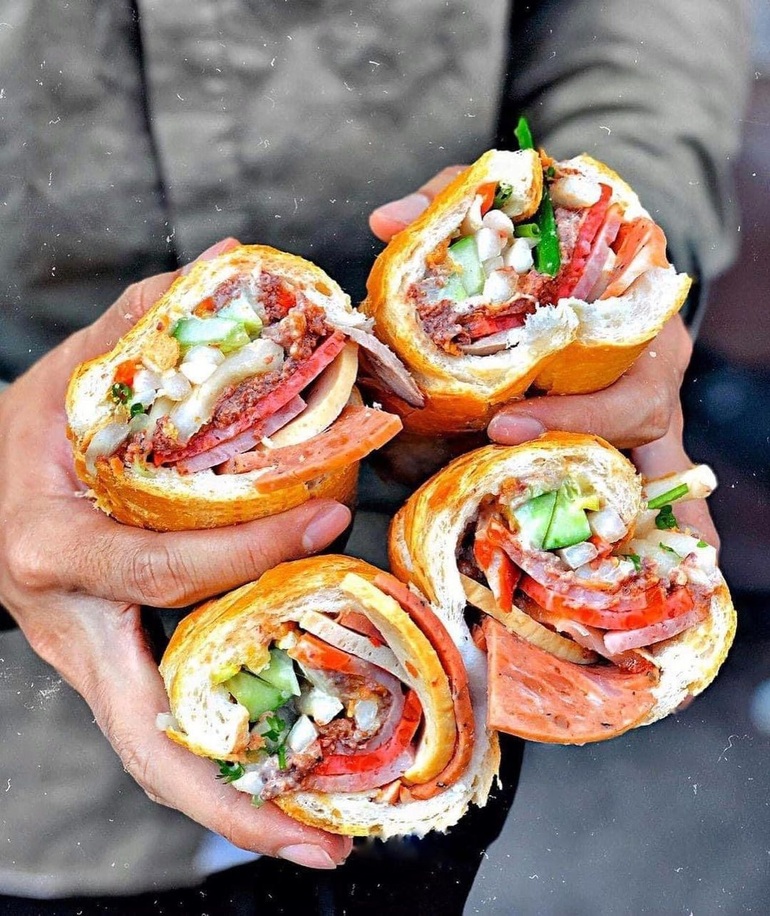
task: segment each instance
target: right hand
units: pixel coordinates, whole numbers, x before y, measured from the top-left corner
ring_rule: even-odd
[[[254,579],[279,562],[313,553],[329,545],[350,523],[349,509],[328,499],[311,502],[275,517],[211,531],[157,533],[121,525],[92,507],[75,475],[71,451],[66,437],[65,390],[75,365],[109,349],[173,282],[178,272],[151,278],[133,286],[96,322],[49,353],[0,396],[0,599],[24,632],[33,649],[83,696],[126,768],[152,800],[177,809],[241,847],[313,867],[331,868],[343,861],[351,849],[351,840],[301,825],[269,803],[257,810],[247,796],[216,780],[216,766],[174,744],[155,725],[156,714],[169,709],[165,691],[141,623],[140,606],[181,608]],[[200,257],[210,257],[236,244],[228,239]]]

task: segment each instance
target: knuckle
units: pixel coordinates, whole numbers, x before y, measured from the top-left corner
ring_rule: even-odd
[[[43,545],[24,536],[9,536],[4,539],[3,550],[6,572],[11,585],[17,593],[40,593],[53,586],[49,556]]]
[[[670,428],[673,412],[672,405],[667,391],[659,387],[647,401],[647,412],[644,427],[646,441],[654,441],[664,437]]]
[[[141,596],[142,603],[158,607],[170,607],[184,602],[190,586],[190,574],[183,556],[173,551],[161,541],[151,546],[145,545],[139,546],[134,552],[129,565],[131,583]]]

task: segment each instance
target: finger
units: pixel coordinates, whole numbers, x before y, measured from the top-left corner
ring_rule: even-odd
[[[632,450],[631,457],[643,477],[647,479],[662,477],[670,473],[685,470],[694,465],[684,449],[683,440],[683,422],[681,408],[675,410],[670,428],[664,436],[653,442]],[[675,505],[675,516],[681,528],[688,527],[692,529],[704,539],[718,549],[720,541],[705,500],[689,500]]]
[[[373,211],[369,218],[369,224],[372,231],[379,239],[386,242],[416,219],[427,207],[438,193],[460,173],[465,170],[466,166],[454,165],[445,168],[415,192],[397,200],[386,203]]]
[[[78,500],[66,518],[52,519],[49,525],[49,541],[58,545],[56,563],[47,562],[52,571],[62,570],[66,580],[47,584],[124,603],[136,603],[157,607],[182,607],[256,579],[266,570],[282,562],[315,553],[327,546],[349,526],[351,515],[348,508],[331,500],[315,500],[278,515],[235,526],[198,531],[158,533],[122,526]],[[39,568],[47,563],[42,552],[30,562]]]
[[[344,860],[351,848],[350,840],[298,823],[271,803],[257,809],[251,802],[251,797],[216,779],[216,765],[175,744],[155,726],[156,715],[169,709],[162,681],[144,639],[136,608],[108,622],[103,631],[98,682],[94,678],[81,685],[84,697],[93,710],[98,723],[121,758],[126,769],[153,801],[175,808],[242,848],[286,859],[309,867],[332,868]]]
[[[628,372],[611,386],[597,393],[582,395],[534,397],[508,405],[497,413],[490,423],[487,431],[490,438],[502,444],[516,444],[535,438],[547,430],[593,433],[606,439],[618,448],[632,448],[659,438],[668,430],[691,351],[691,342],[679,317],[668,322],[657,338],[648,345]]]

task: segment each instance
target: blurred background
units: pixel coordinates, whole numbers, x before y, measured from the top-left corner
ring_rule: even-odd
[[[489,851],[466,907],[466,914],[557,914],[561,916],[672,914],[688,916],[770,912],[770,3],[755,0],[753,97],[745,119],[743,152],[735,165],[739,202],[741,251],[737,264],[709,290],[709,306],[684,388],[689,454],[715,468],[721,486],[709,502],[722,538],[721,562],[739,612],[736,643],[716,683],[684,713],[601,746],[578,748],[527,746],[519,791],[503,835]]]

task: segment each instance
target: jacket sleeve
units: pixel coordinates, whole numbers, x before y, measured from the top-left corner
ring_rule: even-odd
[[[737,246],[737,221],[731,177],[749,85],[748,16],[746,0],[549,0],[513,5],[510,56],[500,123],[500,145],[510,145],[515,120],[523,109],[530,118],[536,142],[561,159],[585,151],[616,169],[638,193],[642,202],[667,233],[672,262],[695,278],[697,288],[722,271],[733,261]],[[691,302],[685,316],[693,325],[697,303]]]

